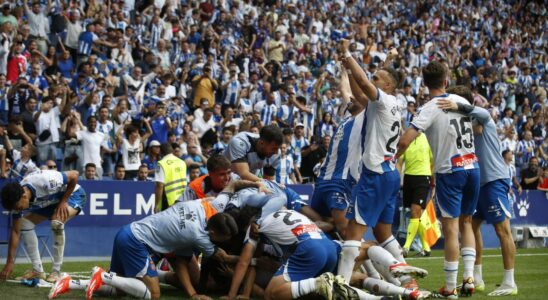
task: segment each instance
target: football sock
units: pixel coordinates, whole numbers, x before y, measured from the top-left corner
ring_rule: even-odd
[[[418,233],[422,246],[424,251],[430,252],[431,250],[430,246],[427,241],[426,238],[426,228],[423,222],[419,222],[419,226]]]
[[[391,274],[389,269],[390,265],[401,263],[395,259],[388,251],[383,248],[379,246],[371,246],[368,250],[367,254],[376,270],[383,276],[385,280],[389,282],[398,286],[402,283],[398,280]]]
[[[166,276],[169,272],[167,271],[163,271],[159,269],[157,269],[158,276],[160,284],[161,283],[166,283]]]
[[[507,285],[514,287],[516,286],[514,279],[514,269],[510,269],[508,270],[504,270],[503,280],[502,284]]]
[[[339,266],[338,264],[337,274],[343,276],[347,284],[350,281],[351,275],[355,265],[355,260],[358,256],[361,245],[361,241],[352,240],[348,240],[343,243],[342,250],[340,255]]]
[[[44,272],[42,264],[40,257],[38,246],[38,241],[35,230],[35,224],[26,218],[21,218],[20,236],[24,243],[24,246],[31,261],[32,266],[34,271],[40,272]]]
[[[457,282],[458,270],[459,261],[452,262],[444,261],[444,267],[445,277],[446,289],[447,291],[451,291],[455,289],[456,287]]]
[[[411,218],[408,225],[407,232],[406,240],[404,246],[407,250],[409,250],[413,241],[414,240],[418,230],[420,222],[418,218]]]
[[[474,276],[474,265],[476,258],[476,251],[474,248],[468,247],[463,247],[461,251],[462,258],[463,262],[463,278],[466,279]]]
[[[118,276],[114,273],[102,272],[102,279],[104,283],[122,291],[131,296],[142,299],[150,299],[151,295],[149,290],[143,282],[137,279],[133,278],[126,278]]]
[[[380,244],[380,246],[387,250],[395,259],[402,263],[406,262],[403,256],[403,251],[401,247],[397,241],[394,236],[390,236],[390,237]]]
[[[52,270],[55,271],[60,272],[63,259],[64,250],[65,244],[65,238],[64,223],[57,220],[51,220],[51,227],[53,234],[54,238],[53,243],[53,265]]]
[[[474,265],[474,281],[477,282],[483,282],[482,273],[482,266],[481,264],[479,265]]]
[[[379,279],[381,279],[381,277],[379,273],[375,268],[371,260],[372,259],[368,259],[363,262],[363,265],[369,277]]]
[[[386,295],[405,295],[406,289],[402,287],[396,286],[383,280],[371,278],[366,278],[363,282],[363,287],[369,291],[373,292],[377,294]]]
[[[316,278],[308,278],[310,279],[306,279],[299,281],[295,282],[291,282],[291,289],[292,299],[296,299],[302,296],[307,295],[315,291],[316,287]]]

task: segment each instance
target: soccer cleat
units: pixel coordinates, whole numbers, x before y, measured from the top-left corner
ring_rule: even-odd
[[[468,297],[472,296],[475,290],[474,280],[473,277],[469,277],[469,278],[464,279],[462,286],[460,290],[460,295],[464,297]]]
[[[338,275],[339,276],[336,276],[333,282],[333,299],[336,300],[358,300],[360,299],[358,293],[354,290],[347,284],[342,276]]]
[[[335,276],[331,273],[327,272],[323,274],[316,278],[316,288],[315,292],[327,300],[332,300],[333,298],[333,283],[335,279]]]
[[[453,289],[452,291],[448,291],[445,287],[443,287],[437,291],[435,291],[430,294],[430,298],[450,299],[458,299],[458,294],[457,289]]]
[[[405,263],[397,263],[399,264],[394,264],[389,267],[389,270],[394,277],[398,277],[406,275],[410,275],[414,277],[417,277],[422,278],[427,276],[429,272],[425,270],[420,268],[409,265]]]
[[[53,271],[47,276],[46,281],[49,282],[54,283],[61,278],[61,275],[59,271]]]
[[[417,282],[414,278],[410,278],[410,279],[404,282],[402,281],[401,283],[404,288],[410,290],[419,290],[419,286]]]
[[[430,257],[431,255],[431,251],[426,251],[424,250],[419,252],[414,256],[419,257]]]
[[[15,278],[15,280],[31,279],[36,278],[41,279],[45,279],[45,274],[44,272],[40,272],[33,270],[29,270],[24,273],[24,274],[20,276]]]
[[[48,299],[53,299],[62,294],[68,293],[70,290],[69,285],[71,278],[69,274],[65,273],[63,273],[60,277],[54,284],[51,288],[49,293],[48,295]]]
[[[518,290],[517,286],[512,287],[508,285],[504,284],[503,284],[497,288],[492,292],[487,295],[490,296],[494,296],[492,297],[501,296],[507,296],[511,295],[514,296],[518,295]]]
[[[417,289],[411,289],[413,290],[409,290],[407,294],[405,295],[405,299],[412,300],[420,300],[429,298],[429,297],[431,293],[428,291],[421,290]]]
[[[93,293],[97,290],[103,285],[102,276],[102,275],[104,271],[101,267],[97,267],[97,266],[92,269],[91,280],[87,288],[86,289],[86,296],[87,300],[88,300],[92,299],[93,295]]]

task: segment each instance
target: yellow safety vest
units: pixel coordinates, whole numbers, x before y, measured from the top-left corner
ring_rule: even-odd
[[[160,201],[160,206],[161,210],[162,210],[174,204],[177,199],[182,195],[187,185],[187,173],[186,166],[185,162],[181,159],[177,157],[172,154],[170,154],[161,159],[158,163],[162,169],[164,174],[164,196],[167,201],[167,207],[163,208],[163,201]]]

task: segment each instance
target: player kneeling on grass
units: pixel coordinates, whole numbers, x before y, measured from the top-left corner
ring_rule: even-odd
[[[331,240],[310,220],[305,216],[295,211],[289,210],[280,210],[265,217],[259,225],[258,232],[262,246],[266,240],[281,258],[291,254],[274,275],[267,287],[265,293],[265,299],[294,299],[314,293],[326,299],[333,299],[333,290],[337,296],[346,299],[383,299],[380,297],[371,295],[359,289],[353,288],[344,283],[343,278],[336,279],[331,273],[335,270],[341,249],[340,244]],[[381,247],[366,245],[357,259],[372,259],[384,275],[389,277],[414,274],[424,276],[428,273],[424,270],[400,263],[388,252]],[[241,284],[252,261],[258,242],[249,236],[256,230],[250,229],[233,276],[230,292],[226,299],[235,299]],[[413,299],[420,299],[422,294],[418,291],[408,290],[374,278],[366,278],[363,274],[357,280],[359,284],[383,294],[400,295]],[[248,278],[247,282],[255,281]],[[289,252],[292,247],[294,252]]]
[[[197,294],[191,282],[188,267],[188,261],[196,253],[202,253],[206,257],[213,257],[221,261],[229,260],[227,254],[223,251],[215,247],[213,243],[218,243],[228,240],[239,232],[233,217],[219,212],[205,199],[185,202],[179,202],[162,212],[124,226],[116,235],[111,260],[110,272],[106,272],[99,267],[94,267],[90,280],[73,281],[67,274],[53,286],[49,295],[50,299],[67,292],[71,289],[86,289],[87,299],[91,299],[95,292],[102,295],[116,295],[123,293],[137,298],[148,299],[160,299],[160,282],[159,275],[166,275],[165,271],[159,274],[150,257],[151,254],[161,254],[172,253],[176,256],[175,267],[177,277],[187,293],[194,299],[209,299],[209,297]]]
[[[12,273],[18,245],[21,237],[34,269],[15,279],[45,278],[38,247],[38,240],[34,229],[36,225],[47,219],[51,219],[51,228],[54,236],[53,249],[53,264],[52,271],[46,280],[54,282],[59,278],[63,257],[65,241],[64,225],[69,220],[80,213],[86,202],[86,193],[77,183],[79,173],[75,171],[61,172],[46,170],[31,173],[23,178],[20,183],[15,182],[6,184],[1,191],[2,203],[5,210],[15,211],[13,224],[11,228],[7,261],[0,275],[1,279],[7,279]]]

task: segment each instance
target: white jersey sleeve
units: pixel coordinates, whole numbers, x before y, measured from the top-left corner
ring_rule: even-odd
[[[426,104],[417,114],[411,124],[414,128],[426,134],[434,157],[435,172],[445,174],[467,169],[471,169],[478,168],[477,159],[475,153],[473,130],[471,118],[454,112],[443,111],[437,107],[437,99],[448,99],[457,102],[468,104],[466,100],[459,96],[451,94],[445,94],[434,98]]]
[[[37,170],[24,177],[21,182],[21,186],[29,188],[31,190],[35,200],[31,203],[31,207],[45,207],[55,203],[58,203],[61,197],[65,193],[67,185],[67,178],[65,174],[57,171],[49,170]],[[75,190],[79,188],[78,184],[75,189]]]
[[[401,114],[398,108],[398,102],[395,96],[387,94],[381,90],[377,88],[377,101],[369,101],[366,112],[366,119],[367,121],[362,160],[365,167],[371,171],[382,174],[387,171],[394,170],[395,167],[392,160],[396,152],[396,146],[400,138],[401,122]]]

